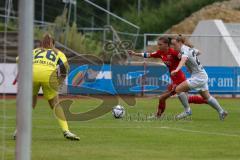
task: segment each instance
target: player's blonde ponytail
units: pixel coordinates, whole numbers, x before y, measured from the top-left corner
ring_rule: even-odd
[[[50,34],[49,35],[48,33],[44,35],[41,43],[43,49],[44,48],[53,48],[54,43],[53,45],[54,42],[53,39]]]
[[[192,48],[194,47],[189,41],[188,39],[180,34],[176,37],[176,39],[179,43],[180,42],[189,47]]]
[[[41,47],[47,49],[52,49],[57,56],[58,52],[58,51],[55,47],[55,41],[53,37],[48,33],[44,35],[42,40],[41,43]]]

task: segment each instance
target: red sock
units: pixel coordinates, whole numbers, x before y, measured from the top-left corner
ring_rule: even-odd
[[[205,101],[201,96],[189,96],[188,99],[189,103],[200,104],[207,103],[206,99]]]
[[[166,106],[166,101],[164,100],[160,100],[159,103],[157,110],[157,116],[159,116],[160,117],[165,110]]]

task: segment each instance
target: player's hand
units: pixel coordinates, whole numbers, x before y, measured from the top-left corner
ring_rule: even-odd
[[[177,70],[173,70],[171,73],[172,76],[177,75],[175,74],[179,71]]]
[[[135,52],[131,50],[128,50],[128,54],[131,55],[135,55]]]
[[[178,85],[171,83],[173,84],[168,85],[167,87],[168,91],[174,91],[177,86]]]

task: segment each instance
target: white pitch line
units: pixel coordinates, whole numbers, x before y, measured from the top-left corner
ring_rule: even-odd
[[[222,136],[233,137],[240,137],[240,135],[232,134],[224,133],[210,132],[200,131],[187,129],[179,128],[165,127],[159,127],[163,129],[174,130],[186,132],[195,133],[205,134],[212,135]]]
[[[179,131],[186,132],[195,133],[211,135],[221,136],[232,137],[240,137],[240,135],[234,134],[213,132],[209,132],[194,130],[187,129],[181,128],[176,128],[164,126],[154,127],[148,127],[140,126],[130,127],[122,126],[118,127],[114,126],[98,126],[100,127],[92,126],[79,126],[78,129],[84,128],[87,129],[146,129],[150,128],[157,129],[163,129]],[[44,125],[46,126],[35,126],[32,128],[43,129],[55,129],[57,128],[57,124],[56,126],[48,126]],[[4,129],[5,128],[12,129],[16,128],[13,126],[10,126],[6,127],[0,127],[0,129]],[[76,129],[75,126],[74,128]]]

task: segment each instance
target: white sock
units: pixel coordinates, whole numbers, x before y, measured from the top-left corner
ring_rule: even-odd
[[[184,106],[185,112],[189,112],[191,109],[189,104],[187,95],[183,92],[182,92],[178,94],[178,97],[183,106]]]
[[[220,113],[222,113],[224,110],[223,109],[218,102],[214,97],[210,96],[207,101],[210,106],[211,106]]]

